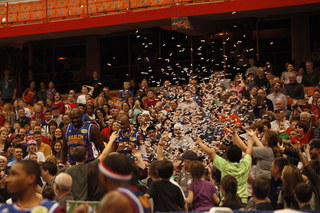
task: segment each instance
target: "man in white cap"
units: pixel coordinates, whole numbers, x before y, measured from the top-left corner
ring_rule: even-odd
[[[45,157],[43,153],[42,152],[38,152],[37,145],[36,141],[34,140],[30,140],[27,145],[27,150],[28,154],[24,159],[24,160],[28,160],[30,159],[30,155],[32,154],[36,154],[37,156],[37,162],[45,162]]]

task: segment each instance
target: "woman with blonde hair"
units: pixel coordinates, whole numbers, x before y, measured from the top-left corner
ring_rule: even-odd
[[[4,153],[4,150],[6,142],[8,135],[7,131],[3,130],[1,131],[0,132],[0,153]]]
[[[13,111],[13,108],[11,104],[10,103],[6,103],[5,105],[4,103],[5,117],[7,120],[8,121],[9,121],[11,126],[13,126],[13,122],[14,123],[16,119],[16,115]]]
[[[98,96],[95,100],[95,108],[103,108],[103,105],[107,103],[105,98],[101,96]]]
[[[295,191],[295,186],[299,183],[303,182],[302,176],[299,169],[295,166],[291,164],[289,165],[284,166],[282,173],[281,178],[283,185],[281,190],[279,194],[277,205],[277,209],[288,209],[286,208],[295,209],[299,209],[299,206],[297,202],[294,197]]]

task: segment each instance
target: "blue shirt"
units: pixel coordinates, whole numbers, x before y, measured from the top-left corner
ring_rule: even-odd
[[[54,213],[58,212],[64,209],[65,208],[61,206],[60,207],[58,203],[45,199],[38,204],[40,205],[30,208],[23,208],[19,207],[16,203],[7,205],[4,205],[0,206],[0,212],[15,213],[23,213],[40,212],[44,212],[40,210],[42,209],[40,208],[46,208],[47,210],[47,212]],[[37,209],[39,210],[36,210]]]
[[[216,141],[218,136],[223,136],[224,128],[224,126],[220,124],[216,124],[214,128],[212,130],[210,126],[209,126],[206,131],[206,137],[208,142],[215,141]]]
[[[134,95],[132,91],[130,90],[124,91],[126,90],[122,90],[120,93],[119,98],[123,99],[123,94],[124,96],[125,92],[129,92],[130,96],[133,97],[134,97]]]
[[[0,91],[2,91],[2,99],[11,99],[14,95],[14,89],[18,88],[17,87],[17,84],[15,79],[12,77],[10,77],[8,78],[5,77],[1,79],[0,84]]]

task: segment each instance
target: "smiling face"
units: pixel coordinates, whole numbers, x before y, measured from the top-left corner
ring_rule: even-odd
[[[258,103],[256,98],[252,98],[250,102],[251,106],[254,107],[258,104],[256,103]]]
[[[8,135],[7,132],[3,131],[1,131],[0,138],[1,136],[1,141],[6,141]]]
[[[313,64],[309,62],[307,62],[306,65],[306,70],[308,74],[312,73],[313,71]]]
[[[56,153],[60,153],[61,149],[61,143],[57,142],[56,144],[55,142],[54,149]]]
[[[82,118],[80,110],[76,111],[71,111],[71,113],[70,118],[72,123],[76,128],[80,128],[82,125]]]
[[[36,145],[34,144],[29,144],[28,148],[29,146],[29,150],[31,153],[35,153],[36,151]]]
[[[60,101],[61,97],[60,98],[60,93],[56,92],[54,96],[54,98],[55,102],[56,102]]]
[[[58,138],[62,137],[62,130],[59,128],[58,127],[55,131],[55,137]]]

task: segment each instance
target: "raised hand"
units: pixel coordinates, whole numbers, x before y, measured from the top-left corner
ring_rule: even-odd
[[[132,149],[132,154],[135,158],[139,159],[137,158],[142,158],[142,156],[140,150],[136,149]]]
[[[249,128],[247,129],[246,130],[247,134],[252,137],[255,136],[256,136],[257,130],[258,129],[254,130],[253,130]]]
[[[300,142],[296,140],[294,143],[294,145],[293,145],[297,152],[301,151],[300,148]]]
[[[115,133],[114,131],[110,137],[110,140],[108,141],[115,141],[118,136],[120,136],[117,134],[119,133],[115,131]]]

